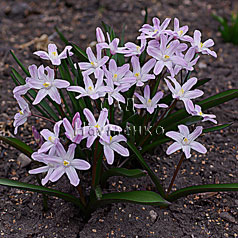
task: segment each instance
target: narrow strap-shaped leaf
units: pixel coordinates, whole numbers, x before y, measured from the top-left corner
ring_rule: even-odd
[[[228,184],[212,184],[202,185],[192,186],[180,189],[170,194],[167,198],[167,200],[171,202],[183,197],[193,194],[209,192],[215,192],[234,191],[238,191],[238,183],[232,183]]]
[[[148,173],[147,172],[139,169],[133,169],[117,168],[112,168],[103,173],[101,181],[103,182],[101,183],[105,183],[108,178],[114,176],[121,176],[131,178],[136,178],[144,176]]]
[[[10,137],[8,137],[0,136],[0,140],[1,140],[15,148],[20,151],[26,155],[30,158],[31,158],[31,155],[33,152],[32,148],[20,140],[16,138]]]
[[[129,192],[123,192],[111,193],[103,194],[101,200],[99,200],[103,203],[107,203],[124,202],[134,203],[138,204],[153,205],[168,206],[170,203],[163,198],[157,193],[150,191],[131,191]]]
[[[84,61],[88,61],[88,58],[86,53],[79,47],[75,44],[74,43],[70,43],[70,44],[73,48],[73,52],[78,56],[80,60]]]
[[[26,75],[26,76],[30,77],[30,73],[29,72],[20,61],[15,55],[11,49],[10,52],[14,59],[24,72]]]
[[[206,133],[215,131],[224,129],[232,125],[234,123],[229,123],[221,125],[220,125],[204,129],[203,132],[204,133]]]
[[[163,197],[164,195],[164,191],[162,185],[160,183],[159,179],[157,177],[150,168],[147,164],[139,151],[134,144],[129,141],[127,143],[130,148],[135,154],[138,159],[138,160],[142,166],[148,173],[148,174],[154,183],[159,192]]]
[[[13,180],[7,179],[0,179],[0,185],[12,187],[19,189],[36,192],[44,194],[46,194],[64,199],[65,200],[73,203],[77,206],[83,211],[85,211],[84,207],[79,199],[70,194],[64,193],[54,189],[47,188],[42,186],[25,183]]]

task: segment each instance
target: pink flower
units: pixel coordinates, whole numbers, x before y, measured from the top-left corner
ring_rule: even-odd
[[[17,131],[19,126],[24,124],[27,120],[28,117],[31,116],[31,112],[27,103],[21,96],[17,97],[16,98],[16,99],[19,105],[21,110],[16,114],[15,113],[13,125],[15,127],[14,132],[14,134],[17,134]]]
[[[202,116],[203,118],[202,122],[209,121],[213,122],[213,123],[217,124],[217,121],[213,118],[216,118],[216,115],[210,114],[204,114],[202,111],[200,106],[199,105],[195,105],[194,110],[191,111],[191,115],[196,116]]]
[[[169,89],[172,93],[172,97],[177,99],[183,101],[186,109],[188,113],[192,113],[190,112],[193,111],[194,107],[193,103],[191,99],[194,99],[203,95],[203,91],[199,90],[200,89],[190,90],[197,82],[197,78],[193,77],[191,78],[185,83],[181,86],[177,81],[175,78],[169,77],[168,78],[173,82],[174,86],[174,87],[171,85],[169,81],[165,79],[165,81]]]
[[[108,123],[108,111],[105,107],[101,110],[99,117],[97,122],[92,113],[89,109],[85,108],[83,111],[84,114],[89,123],[89,125],[84,127],[83,129],[87,138],[87,145],[86,145],[88,148],[91,147],[96,138],[99,137],[104,141],[108,143],[110,142],[110,131],[116,131],[121,132],[122,130],[123,129],[119,126],[111,124]]]
[[[106,158],[108,164],[112,165],[114,161],[114,151],[121,155],[126,157],[129,156],[129,150],[118,143],[123,141],[125,142],[128,140],[122,135],[118,135],[113,137],[111,136],[110,135],[110,139],[109,143],[104,141],[100,139],[100,143],[104,146],[103,148],[104,150],[104,154]]]
[[[40,103],[41,100],[48,95],[49,95],[52,100],[59,104],[61,104],[61,98],[58,89],[67,88],[70,84],[66,80],[54,79],[55,73],[54,75],[54,70],[49,67],[44,68],[43,66],[40,66],[38,70],[36,66],[32,65],[32,69],[31,67],[32,73],[31,78],[28,78],[28,83],[31,88],[39,90],[35,99],[32,104],[34,105]],[[45,69],[47,72],[47,74],[44,73]]]
[[[82,122],[81,121],[79,112],[77,112],[73,118],[72,125],[70,123],[67,118],[64,118],[63,120],[63,124],[66,132],[65,133],[65,134],[69,140],[70,139],[73,142],[77,144],[79,144],[83,138],[83,130],[81,126],[82,126]]]
[[[95,86],[93,83],[90,77],[86,74],[84,74],[83,79],[85,86],[85,88],[84,88],[80,86],[71,86],[66,89],[69,91],[71,91],[76,92],[81,94],[75,97],[78,99],[82,97],[88,96],[92,99],[94,100],[99,98],[101,94],[102,93],[109,92],[110,90],[110,88],[104,85],[103,80],[104,73],[103,70],[99,69],[98,68],[95,72],[95,76],[97,80]]]
[[[201,52],[203,54],[208,54],[214,57],[218,57],[217,56],[216,52],[209,49],[210,46],[211,48],[214,44],[214,41],[211,39],[206,40],[203,44],[201,41],[201,32],[199,30],[195,30],[194,33],[194,37],[192,43],[191,41],[192,48],[193,46],[196,50],[196,52]]]
[[[182,149],[187,159],[191,157],[191,152],[190,154],[191,149],[193,149],[200,153],[206,154],[207,150],[201,143],[195,141],[196,138],[202,133],[203,127],[201,126],[196,127],[196,128],[190,135],[188,127],[184,125],[179,125],[178,128],[179,128],[179,132],[171,131],[166,133],[166,135],[176,141],[171,145],[168,148],[166,152],[169,155],[173,153],[178,150]]]
[[[168,37],[164,35],[160,35],[160,43],[158,47],[154,47],[150,43],[147,49],[147,53],[151,56],[157,60],[157,61],[154,68],[154,74],[156,75],[160,74],[164,67],[167,67],[171,74],[172,76],[173,74],[173,65],[186,66],[186,61],[181,57],[175,54],[179,46],[180,46],[180,42],[177,40],[170,42],[169,41]]]
[[[89,75],[96,72],[96,70],[102,67],[108,61],[109,57],[107,56],[101,57],[101,49],[97,44],[96,48],[97,52],[97,57],[95,57],[94,53],[93,53],[91,48],[89,46],[86,50],[86,53],[88,57],[89,61],[90,62],[84,62],[78,63],[79,67],[83,72],[84,70],[83,74],[88,75]]]
[[[44,51],[37,51],[33,53],[41,58],[46,60],[50,60],[53,65],[60,65],[61,63],[61,59],[63,59],[67,58],[67,51],[69,52],[69,56],[71,56],[74,54],[70,51],[72,48],[72,46],[66,46],[64,50],[58,55],[57,48],[58,47],[54,44],[49,44],[48,47],[48,53]]]
[[[163,97],[163,92],[157,92],[153,98],[151,100],[150,97],[150,89],[149,85],[146,85],[144,89],[144,97],[140,96],[138,93],[135,93],[135,96],[140,100],[142,104],[135,104],[135,107],[138,108],[145,108],[151,115],[157,107],[158,106],[162,108],[165,108],[169,107],[165,104],[158,104],[159,100]]]
[[[38,151],[38,153],[44,153],[48,151],[49,150],[52,155],[54,155],[57,148],[57,146],[59,142],[59,135],[60,127],[63,121],[61,120],[56,123],[55,123],[54,127],[53,132],[52,132],[47,129],[43,129],[40,133],[46,141],[41,147]]]

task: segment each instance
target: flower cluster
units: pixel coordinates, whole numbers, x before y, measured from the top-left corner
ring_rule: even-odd
[[[169,110],[170,106],[159,101],[163,99],[164,92],[158,90],[157,80],[167,75],[165,81],[173,99],[182,101],[188,114],[192,116],[201,116],[204,121],[210,121],[216,124],[215,115],[204,114],[199,106],[192,101],[204,94],[201,90],[193,89],[197,82],[197,78],[193,77],[179,81],[175,78],[180,72],[189,75],[200,58],[199,54],[207,54],[216,57],[216,53],[208,48],[215,43],[210,39],[202,43],[200,31],[196,30],[193,37],[187,36],[188,26],[179,26],[179,21],[175,17],[173,30],[167,29],[171,19],[167,18],[162,24],[158,18],[153,18],[153,25],[146,24],[139,30],[141,34],[136,38],[140,41],[139,45],[128,41],[124,46],[120,46],[118,37],[113,39],[107,31],[105,36],[101,28],[96,29],[97,42],[95,55],[92,48],[88,47],[85,51],[89,62],[78,62],[74,64],[75,70],[80,69],[82,73],[82,84],[78,84],[57,78],[57,71],[63,60],[73,55],[72,46],[68,46],[58,55],[56,44],[49,44],[48,52],[38,51],[33,53],[44,60],[50,60],[54,68],[32,65],[28,67],[30,76],[26,78],[24,85],[17,86],[13,91],[21,109],[14,117],[15,134],[18,127],[26,122],[27,118],[32,115],[24,96],[32,89],[38,93],[31,104],[36,105],[47,99],[51,100],[61,107],[62,101],[61,90],[66,89],[68,93],[76,94],[75,100],[81,100],[86,97],[91,99],[90,106],[78,111],[71,117],[61,115],[61,119],[54,124],[53,132],[44,128],[40,133],[44,140],[37,152],[33,153],[32,158],[46,165],[29,171],[33,174],[47,172],[46,177],[41,181],[44,186],[48,181],[55,182],[65,173],[68,177],[71,184],[75,186],[79,185],[79,178],[76,170],[88,170],[92,166],[85,160],[75,158],[75,148],[82,149],[86,141],[86,148],[90,149],[98,143],[103,147],[103,155],[110,166],[114,161],[114,152],[126,157],[130,155],[128,149],[119,143],[127,142],[127,138],[120,133],[124,131],[122,127],[110,122],[111,118],[109,107],[115,103],[124,105],[128,99],[128,92],[134,92],[133,98],[140,101],[133,106],[140,111],[158,116],[156,113],[161,110]],[[186,125],[179,125],[179,133],[171,131],[165,134],[176,141],[167,149],[167,154],[171,154],[177,150],[182,149],[188,159],[191,155],[189,150],[193,149],[203,154],[207,150],[199,143],[194,141],[202,132],[203,128],[199,125],[191,135]],[[140,59],[145,52],[150,56],[145,63]],[[116,56],[124,56],[125,62],[119,64]],[[93,105],[97,106],[97,119],[94,117]],[[98,99],[102,106],[100,108],[97,103]],[[143,96],[139,92],[142,88]]]

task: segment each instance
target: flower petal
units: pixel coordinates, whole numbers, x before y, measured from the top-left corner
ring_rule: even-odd
[[[191,148],[197,151],[197,152],[205,154],[207,151],[207,150],[201,143],[194,141],[190,143]]]
[[[66,168],[66,173],[70,181],[70,182],[73,186],[77,186],[79,184],[80,180],[76,171],[74,167],[71,166]]]
[[[180,143],[176,142],[175,142],[169,146],[166,152],[167,155],[169,155],[175,152],[176,151],[181,149],[182,147]]]

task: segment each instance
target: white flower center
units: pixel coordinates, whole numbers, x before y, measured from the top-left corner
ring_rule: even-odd
[[[178,93],[179,96],[183,96],[184,92],[183,88],[181,88]]]
[[[152,100],[150,99],[148,99],[147,104],[150,108],[152,104]]]
[[[136,46],[136,49],[138,53],[140,53],[141,47],[140,46]]]
[[[54,52],[51,52],[51,56],[53,59],[57,59],[58,58],[58,54],[55,50]]]
[[[185,136],[182,142],[183,145],[188,145],[189,143],[189,141]]]
[[[183,31],[181,30],[177,32],[180,37],[183,33]]]
[[[50,142],[54,143],[54,142],[56,138],[53,136],[49,136],[48,139]]]
[[[94,61],[90,62],[93,67],[96,68],[98,66],[97,62],[92,62]]]

